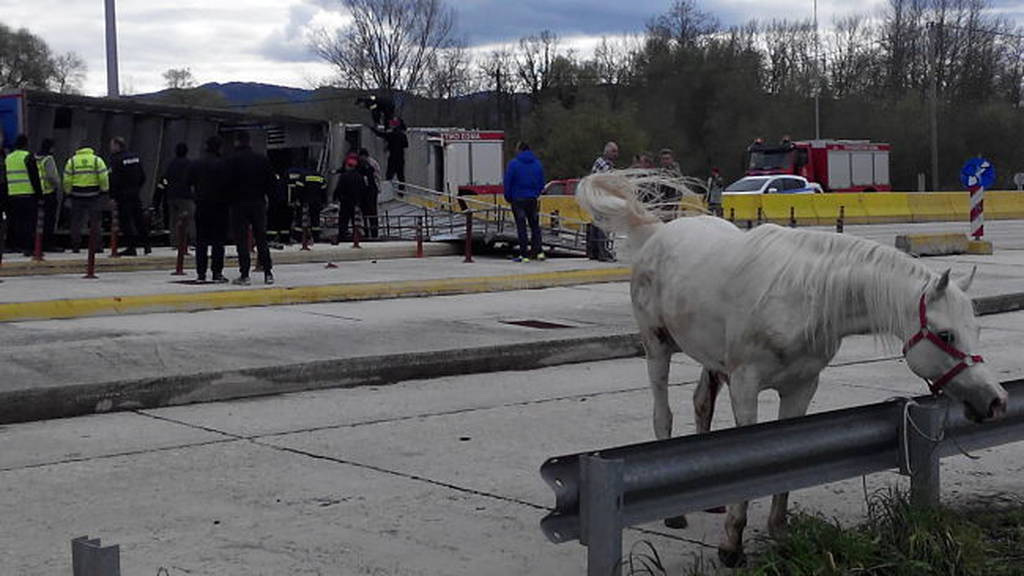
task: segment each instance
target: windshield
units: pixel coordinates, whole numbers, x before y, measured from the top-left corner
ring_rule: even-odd
[[[769,178],[744,178],[736,182],[725,188],[725,192],[747,192],[759,190],[768,179]]]
[[[777,170],[784,169],[789,170],[793,167],[795,152],[791,150],[786,151],[754,151],[750,153],[750,157],[749,170]]]

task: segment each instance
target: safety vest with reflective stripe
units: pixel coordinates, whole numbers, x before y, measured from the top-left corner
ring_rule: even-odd
[[[56,188],[47,176],[47,164],[55,161],[52,155],[48,155],[44,156],[36,156],[36,158],[42,191],[44,195],[53,194],[56,190]]]
[[[75,196],[95,196],[102,192],[109,191],[109,176],[106,164],[102,159],[95,155],[91,148],[86,147],[76,151],[74,156],[67,161],[64,172],[64,185],[65,191]]]
[[[34,192],[26,165],[26,159],[31,155],[28,151],[19,149],[13,151],[6,156],[5,163],[8,186],[8,192],[10,196],[32,195]]]

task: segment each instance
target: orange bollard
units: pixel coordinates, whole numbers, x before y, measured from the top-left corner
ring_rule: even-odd
[[[417,216],[416,231],[416,258],[424,258],[423,239],[423,216]]]
[[[119,219],[119,209],[117,201],[112,201],[111,239],[110,244],[110,257],[115,258],[119,257],[118,252]]]
[[[184,217],[179,217],[177,225],[177,231],[178,247],[175,272],[171,274],[177,276],[181,276],[185,275],[184,268],[184,261],[187,248],[186,226]]]
[[[310,239],[311,235],[310,228],[310,223],[309,206],[304,204],[303,209],[302,223],[303,227],[303,237],[301,251],[310,251]]]
[[[95,270],[95,259],[96,251],[100,241],[98,237],[99,235],[99,222],[93,222],[90,227],[86,275],[82,278],[87,279],[96,279]]]
[[[464,263],[473,263],[472,250],[473,218],[471,209],[465,212],[466,216],[466,227],[464,253]]]
[[[43,238],[45,214],[45,210],[43,204],[39,204],[37,211],[37,218],[34,243],[33,261],[41,262],[44,260],[43,253]]]

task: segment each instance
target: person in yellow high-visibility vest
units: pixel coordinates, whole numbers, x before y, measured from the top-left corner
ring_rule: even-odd
[[[56,246],[54,235],[56,225],[57,213],[61,204],[62,195],[60,174],[52,152],[55,141],[51,138],[44,138],[36,157],[43,196],[44,216],[43,245],[45,251],[58,252],[63,251]]]
[[[74,253],[80,252],[82,224],[87,219],[91,230],[93,226],[100,226],[100,220],[106,199],[103,195],[109,191],[109,177],[107,165],[90,147],[82,145],[65,164],[63,182],[64,191],[71,197],[71,246]]]
[[[16,138],[14,150],[6,156],[5,162],[11,218],[13,226],[13,247],[22,251],[25,256],[31,256],[33,252],[34,240],[38,208],[41,204],[43,191],[39,176],[38,167],[34,156],[28,149],[29,142],[27,135],[21,134]]]

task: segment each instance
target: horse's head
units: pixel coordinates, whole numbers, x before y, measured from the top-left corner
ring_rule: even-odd
[[[909,337],[904,348],[904,354],[909,367],[913,372],[929,382],[934,394],[942,393],[964,404],[965,416],[976,422],[1001,418],[1006,414],[1008,395],[978,354],[980,330],[975,320],[972,303],[965,293],[973,280],[974,272],[968,277],[951,283],[949,269],[928,284],[918,303],[916,332]]]

